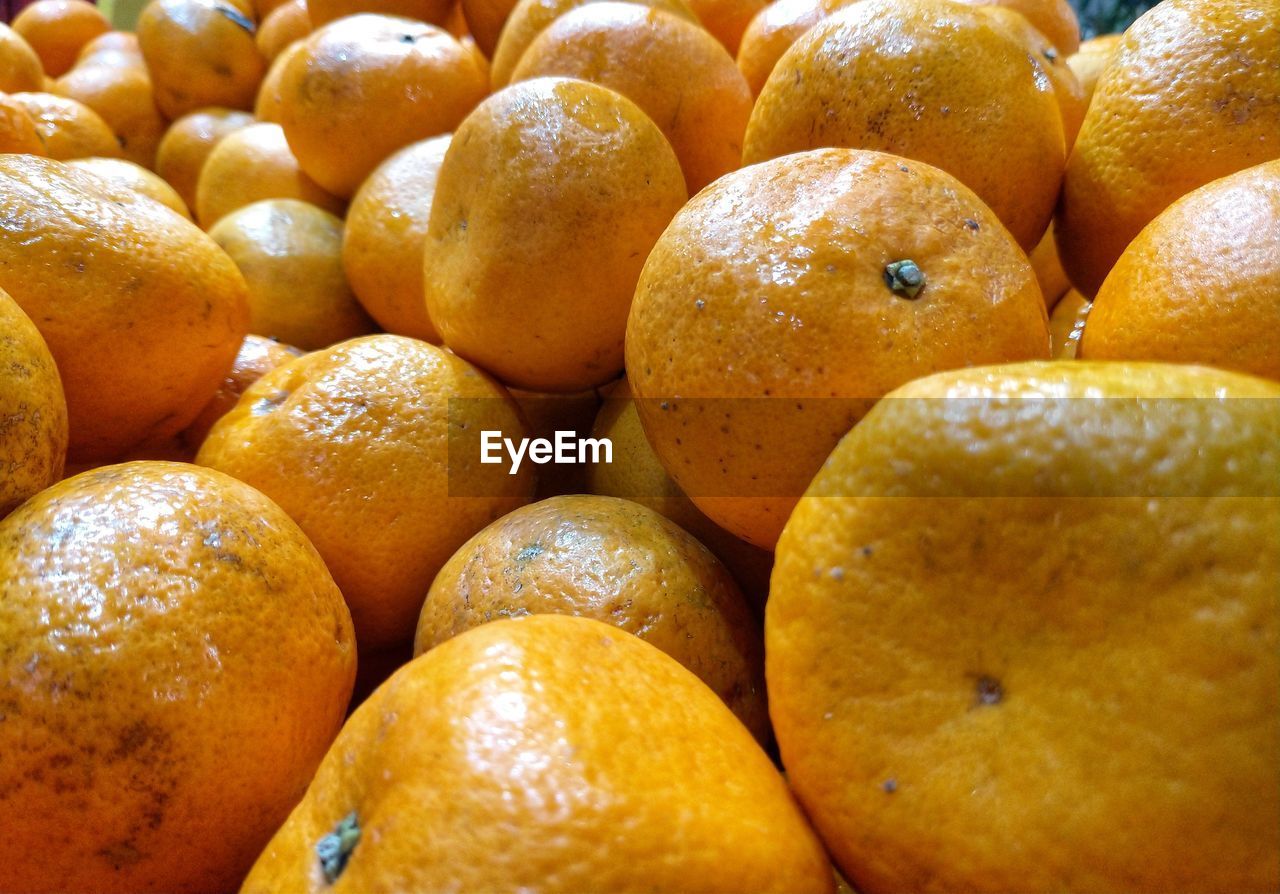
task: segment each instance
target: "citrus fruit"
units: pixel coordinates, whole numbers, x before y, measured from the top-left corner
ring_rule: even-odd
[[[214,423],[233,408],[247,388],[268,372],[289,361],[303,355],[303,351],[266,337],[250,334],[244,340],[230,370],[219,389],[194,421],[180,436],[186,449],[195,452],[203,442]]]
[[[271,62],[260,86],[254,105],[254,117],[261,122],[279,123],[282,118],[283,97],[280,89],[284,71],[290,59],[303,51],[303,40],[298,40],[285,46]]]
[[[1112,57],[1122,38],[1122,34],[1107,34],[1098,36],[1082,42],[1078,50],[1067,58],[1067,64],[1072,69],[1085,92],[1086,104],[1091,100],[1099,78]]]
[[[83,64],[77,66],[55,82],[53,89],[58,94],[81,102],[99,114],[116,136],[125,158],[147,168],[154,168],[157,148],[168,124],[156,105],[152,81],[145,68],[138,66],[112,66],[97,64]]]
[[[241,889],[247,894],[284,890],[322,893],[333,882],[358,891],[494,890],[649,892],[829,892],[835,890],[826,857],[766,754],[717,696],[679,663],[633,635],[589,618],[541,615],[487,624],[454,638],[402,667],[354,713],[327,756],[301,805],[268,846]]]
[[[737,63],[754,95],[758,95],[777,62],[790,46],[809,29],[845,3],[840,0],[776,0],[760,10],[752,19],[743,33],[736,58]]]
[[[13,20],[12,29],[26,40],[39,57],[44,73],[51,77],[59,77],[71,68],[84,44],[110,30],[110,23],[97,7],[85,0],[38,0],[23,8]]]
[[[439,25],[445,21],[451,6],[451,0],[309,0],[311,7],[311,17],[317,27],[342,18],[363,13],[371,13],[408,18]]]
[[[1183,196],[1148,224],[1125,250],[1097,293],[1080,346],[1081,356],[1088,359],[1145,360],[1202,364],[1280,380],[1280,341],[1262,334],[1280,330],[1280,159],[1246,169],[1210,183]]]
[[[375,328],[348,285],[342,266],[343,221],[309,203],[292,199],[271,199],[247,205],[223,217],[209,231],[209,235],[225,250],[243,273],[249,290],[250,332],[281,340],[305,350],[323,348],[342,340],[370,333]]]
[[[718,524],[758,546],[771,550],[789,512],[835,444],[877,398],[904,382],[936,370],[1010,360],[1048,358],[1049,344],[1045,306],[1028,260],[991,211],[955,178],[922,163],[862,150],[827,148],[761,163],[726,176],[692,199],[671,223],[650,254],[638,283],[626,336],[626,368],[644,430],[666,469],[689,497]]]
[[[479,433],[487,429],[515,439],[525,434],[517,408],[503,389],[459,357],[429,344],[401,336],[379,335],[351,340],[300,358],[270,371],[247,389],[238,404],[215,424],[200,449],[197,461],[241,478],[275,499],[300,525],[320,551],[351,608],[361,648],[379,649],[410,641],[422,602],[436,573],[458,547],[488,523],[527,501],[533,485],[528,463],[514,476],[504,466],[480,464]]]
[[[730,574],[708,550],[684,530],[651,509],[628,500],[596,495],[563,495],[522,507],[495,521],[464,544],[441,569],[428,592],[417,627],[415,650],[419,655],[470,629],[499,618],[549,613],[590,617],[633,633],[677,660],[720,696],[744,725],[762,742],[769,736],[762,672],[762,654],[757,622]]]
[[[10,94],[9,98],[23,107],[31,117],[46,154],[50,159],[61,160],[90,157],[118,157],[122,154],[119,141],[105,121],[94,111],[78,101],[44,92],[21,92]]]
[[[197,181],[204,163],[220,139],[230,133],[254,123],[254,116],[247,112],[217,108],[208,108],[186,115],[174,122],[167,128],[157,149],[155,171],[177,191],[188,208],[195,211],[197,203]]]
[[[1059,361],[942,373],[909,383],[881,401],[837,447],[795,510],[779,543],[766,617],[766,665],[771,714],[789,780],[839,865],[858,891],[1263,891],[1280,886],[1280,770],[1271,758],[1280,748],[1280,617],[1275,610],[1280,584],[1280,442],[1279,383],[1192,366]]]
[[[89,63],[113,66],[138,67],[145,68],[145,61],[142,55],[137,35],[133,32],[112,30],[100,35],[86,42],[77,56],[75,64]]]
[[[0,92],[41,91],[44,87],[44,74],[40,60],[33,48],[22,37],[6,24],[0,22]]]
[[[154,200],[190,220],[191,215],[182,199],[172,187],[160,176],[132,162],[122,159],[92,157],[68,161],[67,166],[88,173],[104,181],[105,188],[113,191],[128,190]]]
[[[366,311],[387,331],[436,343],[441,339],[427,314],[423,286],[422,259],[437,176],[451,137],[447,134],[412,144],[391,155],[364,181],[350,203],[344,228],[342,259],[348,282]]]
[[[78,461],[111,459],[147,439],[168,437],[184,428],[215,393],[247,331],[247,287],[232,261],[197,227],[157,201],[106,190],[96,177],[53,161],[27,156],[1,156],[0,161],[0,217],[9,222],[0,246],[0,284],[36,323],[58,364],[69,408],[71,457]]]
[[[959,0],[973,6],[1002,8],[1018,14],[1048,40],[1062,58],[1075,53],[1080,46],[1080,25],[1074,9],[1068,0]]]
[[[687,196],[678,160],[656,125],[630,100],[604,87],[577,80],[542,78],[511,85],[488,99],[461,124],[439,170],[424,255],[426,303],[431,320],[450,348],[512,385],[533,390],[570,392],[609,381],[621,371],[627,312],[644,257]]]
[[[256,44],[263,58],[270,62],[290,43],[305,38],[312,29],[307,0],[289,0],[270,13],[262,22],[256,34]]]
[[[34,120],[25,106],[8,95],[0,94],[0,153],[32,154],[42,156],[46,155],[44,144]]]
[[[507,19],[516,4],[516,0],[458,0],[465,22],[479,49],[485,56],[492,57]]]
[[[1042,238],[1029,255],[1038,282],[1047,307],[1051,310],[1060,298],[1070,289],[1070,284],[1057,253],[1052,223]]]
[[[743,33],[751,21],[767,4],[769,0],[688,0],[688,4],[700,23],[719,41],[732,56],[737,55]]]
[[[1078,355],[1079,343],[1091,309],[1091,302],[1075,289],[1069,289],[1053,307],[1050,317],[1050,334],[1053,359],[1073,359]]]
[[[948,0],[864,0],[837,11],[804,34],[780,59],[758,97],[746,134],[745,165],[824,145],[888,151],[941,168],[960,180],[987,203],[1027,251],[1040,239],[1051,217],[1060,184],[1064,152],[1062,122],[1054,92],[1039,62],[1028,54],[1022,43],[982,12]]]
[[[263,846],[297,801],[341,722],[356,668],[351,619],[324,564],[295,524],[271,500],[223,474],[182,464],[141,462],[91,470],[43,491],[0,522],[0,692],[6,721],[0,725],[0,810],[6,833],[0,837],[0,887],[7,891],[54,892],[233,891]]]

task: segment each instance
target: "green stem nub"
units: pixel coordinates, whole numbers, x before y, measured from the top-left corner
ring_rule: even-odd
[[[322,872],[327,883],[332,884],[339,878],[344,870],[350,856],[359,841],[361,833],[357,814],[352,812],[339,821],[333,832],[323,837],[316,845],[316,852],[321,864]]]
[[[924,274],[913,260],[904,259],[888,264],[884,270],[885,282],[894,293],[914,299],[923,287],[925,282]]]

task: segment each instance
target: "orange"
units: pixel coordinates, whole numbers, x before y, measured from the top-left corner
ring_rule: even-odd
[[[284,47],[272,61],[260,85],[254,106],[254,116],[261,122],[279,123],[282,118],[283,97],[280,91],[280,86],[285,68],[292,57],[301,53],[303,49],[303,40],[297,40]]]
[[[307,795],[260,857],[242,892],[327,892],[330,878],[351,891],[728,892],[832,892],[834,880],[825,855],[770,759],[714,693],[675,660],[629,633],[591,619],[553,614],[492,622],[454,638],[401,668],[353,714],[322,764]],[[315,847],[322,841],[326,860],[318,867]]]
[[[732,56],[736,56],[739,50],[742,35],[751,21],[767,4],[769,0],[688,0],[688,5],[701,23],[725,48]]]
[[[513,71],[530,44],[544,29],[565,13],[597,0],[519,0],[512,10],[494,51],[491,74],[491,86],[496,90],[508,85]],[[682,0],[632,0],[642,6],[663,10],[696,25],[697,19]]]
[[[492,57],[506,22],[516,4],[516,0],[459,0],[465,22],[479,49],[487,57]]]
[[[1280,766],[1280,684],[1280,553],[1274,533],[1280,529],[1280,384],[1208,368],[1062,361],[943,373],[910,383],[880,402],[840,443],[795,510],[779,543],[765,625],[770,710],[788,778],[838,864],[858,891],[1265,891],[1280,887]]]
[[[485,101],[458,129],[438,175],[424,257],[426,303],[429,315],[448,346],[510,384],[531,390],[569,392],[608,382],[621,371],[627,311],[644,258],[687,196],[678,161],[658,127],[630,100],[603,87],[581,81],[543,78],[512,85]]]
[[[0,218],[9,221],[7,239],[0,241],[0,284],[36,323],[57,362],[66,393],[70,419],[70,452],[74,461],[107,460],[148,439],[163,439],[183,429],[212,397],[235,356],[248,324],[246,285],[233,263],[205,234],[171,210],[149,199],[105,190],[96,177],[55,162],[28,156],[0,156]]]
[[[1280,329],[1280,166],[1279,160],[1249,168],[1208,184],[1183,196],[1148,224],[1123,253],[1097,293],[1080,346],[1081,356],[1088,359],[1145,360],[1202,364],[1280,380],[1280,341],[1270,336]]]
[[[737,63],[748,83],[753,95],[758,95],[777,62],[790,46],[808,30],[835,10],[847,4],[846,0],[775,0],[758,12],[748,24],[742,35],[737,55]]]
[[[246,112],[216,108],[211,108],[188,114],[171,124],[165,132],[157,149],[155,171],[177,191],[188,208],[194,210],[196,206],[198,178],[204,163],[218,142],[229,133],[254,123],[254,117]]]
[[[769,738],[763,682],[763,659],[757,623],[731,575],[702,544],[656,511],[628,500],[592,495],[566,495],[547,499],[511,512],[475,535],[444,565],[430,587],[418,624],[414,650],[419,655],[470,629],[499,618],[551,613],[593,618],[635,634],[680,662],[716,693],[760,742]]]
[[[353,197],[346,219],[342,251],[344,269],[351,286],[366,311],[387,331],[439,344],[440,336],[427,315],[423,286],[422,259],[438,171],[451,141],[448,134],[412,144],[394,153],[374,170]]]
[[[61,478],[67,450],[67,410],[60,378],[53,357],[37,328],[8,294],[0,289],[0,400],[0,464],[6,472],[0,479],[0,520],[25,500]]]
[[[96,469],[59,483],[38,495],[0,523],[0,676],[6,720],[0,727],[0,809],[6,832],[0,839],[0,889],[27,892],[233,891],[258,853],[297,802],[340,724],[353,681],[356,658],[350,617],[324,564],[295,524],[270,499],[224,475],[184,464],[141,462]]]
[[[200,414],[180,436],[184,446],[193,451],[198,450],[215,422],[232,409],[247,388],[268,372],[305,353],[296,348],[265,337],[249,334],[244,340],[230,370],[215,395],[203,409]]]
[[[123,31],[109,31],[86,42],[80,51],[75,62],[76,65],[88,63],[116,66],[130,66],[146,68],[136,33]]]
[[[288,61],[281,74],[281,125],[304,171],[331,192],[348,199],[369,173],[391,153],[413,142],[451,131],[487,93],[487,76],[470,52],[448,33],[433,25],[389,16],[361,14],[317,29]]]
[[[671,223],[649,256],[637,286],[626,335],[626,366],[646,435],[668,472],[704,513],[737,536],[771,550],[793,506],[836,443],[876,399],[903,383],[936,370],[1050,356],[1045,305],[1028,260],[991,211],[955,178],[927,165],[876,152],[828,148],[761,163],[726,176],[692,199]]]
[[[454,551],[485,525],[527,501],[533,485],[528,462],[513,476],[504,465],[480,464],[480,431],[497,430],[514,439],[524,436],[524,425],[508,393],[464,360],[427,343],[399,336],[377,335],[348,341],[279,366],[250,386],[237,405],[216,423],[200,449],[197,461],[241,478],[274,498],[296,520],[318,548],[350,606],[362,649],[380,649],[410,641],[421,605],[433,578]]]
[[[1056,303],[1071,287],[1058,256],[1052,223],[1040,241],[1029,255],[1038,282],[1047,307],[1052,310]]]
[[[244,11],[221,0],[154,0],[145,7],[137,25],[138,41],[154,84],[156,103],[167,118],[173,119],[205,107],[251,108],[267,65],[255,43],[255,23]]]
[[[545,438],[553,442],[560,430],[573,437],[588,437],[597,412],[602,404],[599,389],[591,388],[569,393],[549,393],[510,388],[510,393],[522,412],[532,438]],[[567,463],[553,463],[542,467],[538,470],[534,499],[541,500],[556,496],[581,494],[586,492],[586,472],[593,457],[588,454],[580,464],[574,456]]]
[[[285,47],[296,40],[304,39],[312,29],[307,0],[289,0],[270,13],[262,22],[256,36],[256,44],[261,55],[269,62],[275,59]]]
[[[312,20],[317,27],[327,24],[338,19],[358,14],[368,13],[402,17],[438,25],[442,25],[447,20],[452,0],[310,0]]]
[[[105,121],[94,111],[78,101],[42,92],[11,94],[9,98],[23,107],[32,119],[47,156],[52,159],[61,160],[90,157],[118,157],[122,154],[119,141]]]
[[[341,258],[343,227],[341,219],[306,202],[290,199],[274,199],[253,203],[222,217],[208,233],[237,264],[249,287],[251,333],[279,339],[305,350],[321,349],[341,340],[373,332],[374,324],[361,307],[346,281]]]
[[[608,392],[590,431],[590,438],[608,438],[613,447],[613,463],[593,463],[587,470],[587,490],[591,493],[624,498],[648,507],[676,523],[710,549],[730,571],[757,613],[762,610],[768,593],[772,554],[748,543],[726,531],[705,515],[684,493],[666,472],[645,436],[628,383],[624,378]]]
[[[0,94],[0,153],[23,153],[43,156],[47,154],[41,137],[34,120],[23,104],[7,95]]]
[[[27,41],[41,61],[44,73],[51,77],[58,77],[70,70],[82,48],[89,41],[111,30],[109,21],[93,4],[82,0],[37,0],[22,9],[12,22],[12,29]]]
[[[1056,233],[1063,264],[1073,284],[1085,295],[1093,295],[1127,246],[1152,219],[1183,194],[1228,174],[1280,157],[1280,1],[1243,4],[1221,0],[1167,0],[1143,15],[1125,34],[1100,80],[1066,170]]]
[[[752,94],[732,58],[714,38],[698,25],[658,9],[630,3],[593,2],[564,13],[532,40],[512,74],[513,82],[541,76],[575,77],[608,87],[629,98],[658,125],[676,153],[690,194],[741,165],[742,143],[752,105]]]
[[[40,60],[33,48],[22,37],[6,24],[0,23],[0,92],[40,91],[44,89],[44,74]]]
[[[1079,343],[1091,309],[1091,302],[1075,289],[1070,289],[1055,305],[1050,315],[1050,332],[1053,358],[1058,359],[1073,359],[1078,355]]]
[[[972,6],[1004,9],[1018,14],[1049,42],[1061,59],[1077,52],[1080,46],[1080,26],[1074,9],[1068,0],[959,0]]]
[[[1052,87],[1042,67],[1019,42],[988,15],[949,0],[863,0],[833,14],[804,34],[780,59],[759,96],[746,133],[745,165],[816,147],[839,146],[887,151],[933,165],[955,176],[989,205],[1026,251],[1036,244],[1050,220],[1060,184],[1064,150],[1062,122]],[[919,71],[929,71],[928,79],[916,80]]]
[[[171,186],[158,175],[132,162],[121,159],[96,157],[68,161],[68,166],[95,176],[104,182],[104,188],[112,192],[127,191],[143,195],[164,205],[189,220],[191,215],[183,200]]]
[[[152,81],[145,68],[138,66],[121,66],[88,63],[77,66],[55,82],[54,92],[81,102],[99,114],[117,136],[125,158],[147,168],[154,167],[157,147],[168,125],[156,104]]]
[[[196,192],[197,219],[206,230],[231,211],[264,199],[289,198],[305,201],[332,213],[341,213],[345,203],[322,188],[303,172],[291,151],[281,127],[277,124],[259,123],[237,128],[217,141],[200,170]]]
[[[1085,92],[1086,106],[1091,99],[1099,79],[1113,55],[1122,38],[1122,34],[1108,34],[1092,38],[1081,43],[1079,50],[1067,58],[1067,64],[1075,74]]]

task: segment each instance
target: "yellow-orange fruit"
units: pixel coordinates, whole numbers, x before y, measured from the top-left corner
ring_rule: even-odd
[[[40,91],[44,89],[44,74],[40,60],[35,51],[22,37],[6,24],[0,22],[0,92]]]
[[[293,42],[304,38],[313,30],[307,0],[288,0],[270,13],[262,22],[256,34],[256,44],[264,59],[270,62],[276,58],[284,48]]]
[[[146,70],[140,67],[112,67],[104,65],[87,64],[77,66],[54,83],[54,92],[81,102],[99,114],[116,135],[125,158],[148,169],[153,168],[158,145],[168,125],[156,104],[152,82]]]
[[[743,33],[736,58],[737,63],[754,95],[758,95],[779,59],[801,35],[850,0],[776,0],[760,10],[752,19]]]
[[[1067,62],[1083,88],[1087,105],[1091,100],[1099,79],[1112,57],[1122,38],[1122,34],[1108,34],[1092,38],[1081,43],[1079,50],[1068,57]]]
[[[439,25],[446,21],[453,0],[309,0],[312,20],[317,27],[345,17],[367,13],[401,17]]]
[[[247,388],[268,372],[297,357],[302,356],[304,352],[292,346],[280,343],[272,339],[251,334],[246,336],[228,373],[219,389],[194,421],[181,435],[182,444],[194,455],[214,424],[234,406]]]
[[[1075,11],[1068,0],[959,0],[973,6],[1001,8],[1018,14],[1048,40],[1062,57],[1076,53],[1080,46],[1080,27]]]
[[[83,47],[88,41],[110,31],[110,24],[105,16],[88,0],[37,0],[22,9],[12,21],[12,29],[27,41],[39,58],[45,74],[57,78],[71,69]]]
[[[688,4],[700,23],[718,40],[733,57],[737,55],[743,33],[752,20],[767,4],[769,0],[688,0]]]
[[[95,112],[83,104],[71,99],[44,92],[12,93],[9,98],[23,107],[30,115],[47,156],[52,159],[61,160],[90,157],[118,157],[122,154],[119,141],[105,121]]]
[[[111,191],[127,190],[154,200],[190,220],[191,214],[182,199],[172,187],[160,176],[132,162],[122,159],[92,157],[68,161],[68,166],[91,174],[103,181],[105,188]]]
[[[25,105],[4,94],[0,94],[0,154],[23,153],[43,156],[47,154],[42,139],[35,122]]]
[[[187,207],[194,212],[197,202],[197,185],[200,172],[206,160],[219,140],[230,133],[254,123],[254,116],[244,111],[215,108],[209,108],[183,116],[167,128],[157,149],[155,171],[172,186],[182,198]]]
[[[285,68],[292,57],[302,52],[303,41],[299,40],[287,45],[271,62],[267,72],[262,81],[255,101],[253,115],[260,122],[279,123],[282,119],[282,109],[283,99],[280,88]]]
[[[1091,302],[1075,289],[1070,289],[1053,308],[1050,317],[1050,334],[1052,355],[1054,359],[1073,359],[1078,356],[1079,345],[1091,308]]]

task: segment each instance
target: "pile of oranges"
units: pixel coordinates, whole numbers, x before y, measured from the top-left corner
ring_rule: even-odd
[[[1085,40],[1066,0],[154,0],[127,33],[84,0],[36,0],[0,31],[0,894],[306,892],[1275,892],[1280,867],[1280,0],[1163,0],[1122,33]],[[488,447],[568,434],[597,450],[594,461],[556,466],[489,458]]]

